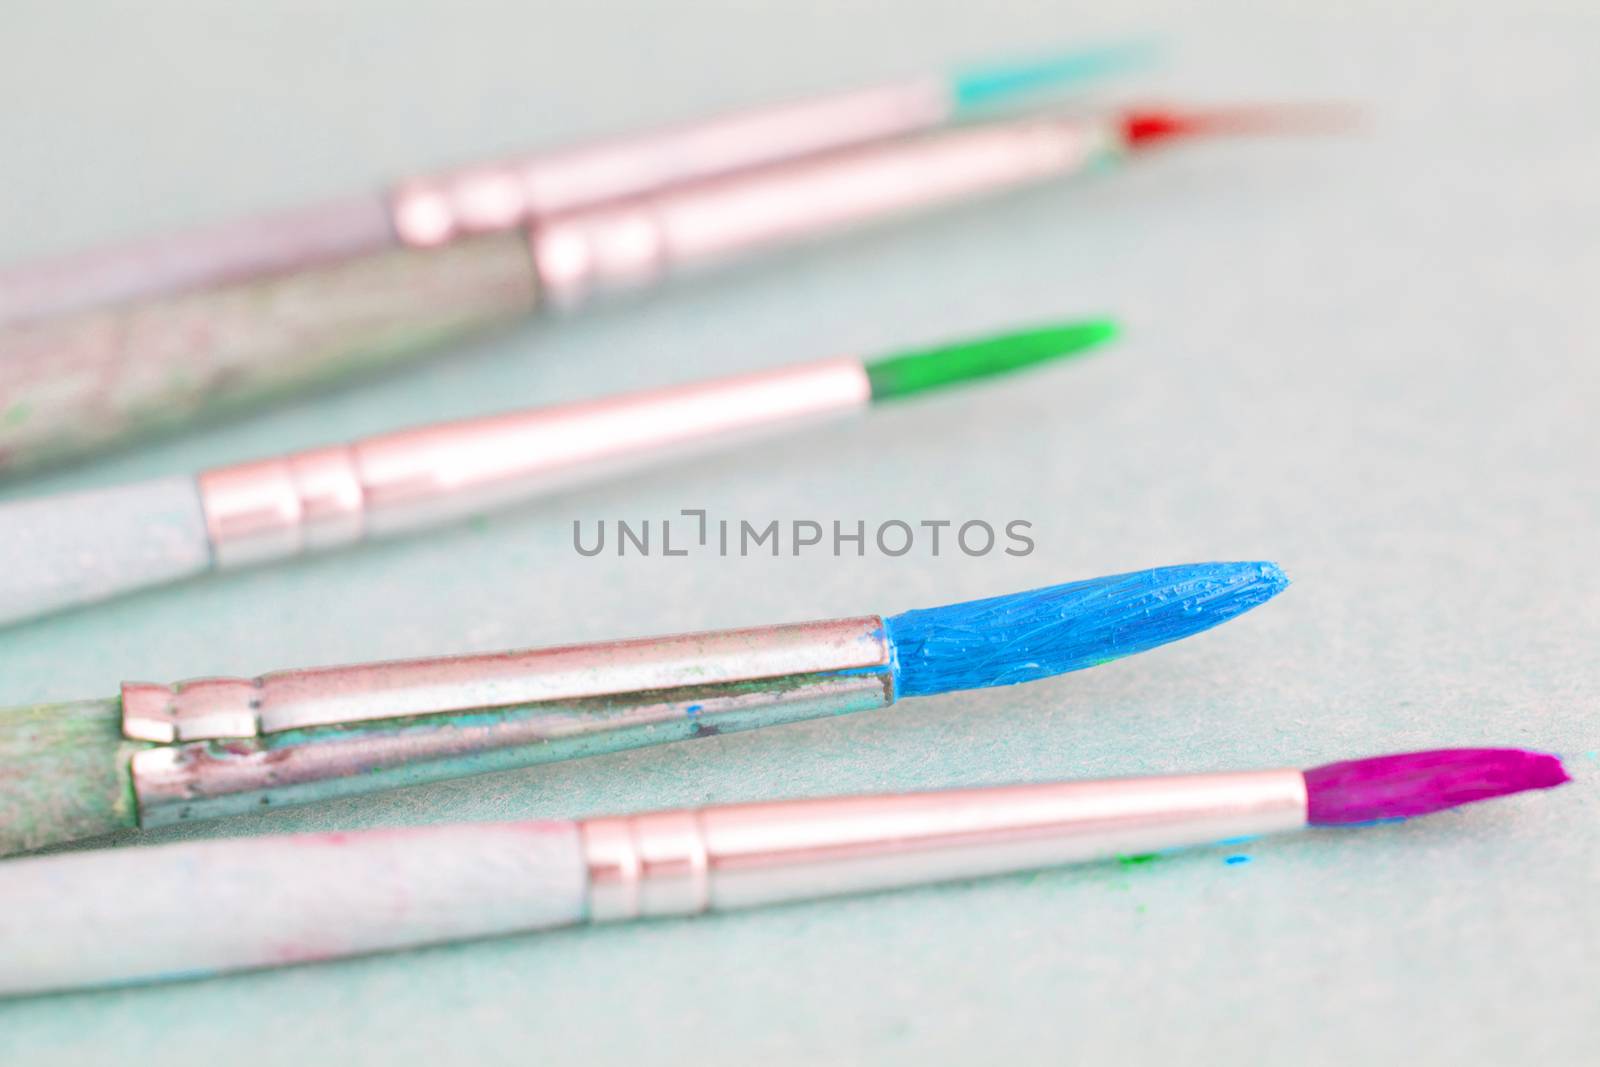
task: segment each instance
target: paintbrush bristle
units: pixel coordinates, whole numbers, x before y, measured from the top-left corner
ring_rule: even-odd
[[[1196,136],[1265,134],[1322,134],[1348,132],[1358,125],[1359,111],[1351,105],[1332,103],[1233,106],[1202,109],[1150,108],[1129,109],[1122,117],[1124,138],[1130,147],[1141,148],[1175,139]]]
[[[1046,92],[1086,80],[1118,73],[1150,63],[1157,53],[1155,42],[1134,41],[958,70],[951,78],[951,89],[958,114],[1011,101],[1019,97]]]
[[[127,740],[121,732],[121,701],[113,698],[62,704],[26,706],[0,710],[0,856],[98,835],[137,825],[129,767],[132,754],[149,745]]]
[[[1039,327],[892,355],[865,363],[873,402],[900,398],[929,390],[1020,370],[1036,364],[1089,351],[1115,338],[1119,329],[1112,320],[1100,319]]]
[[[1570,779],[1557,756],[1511,748],[1470,748],[1422,751],[1334,763],[1304,771],[1308,800],[1308,824],[1323,826],[1359,824],[1427,814],[1494,797],[1559,786]]]
[[[1088,580],[938,608],[909,611],[884,620],[895,656],[896,692],[903,697],[1019,683],[1091,667],[1197,634],[1267,601],[1289,585],[1278,565],[1266,562],[1221,562],[1166,567]]]

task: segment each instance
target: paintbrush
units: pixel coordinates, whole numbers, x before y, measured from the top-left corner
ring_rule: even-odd
[[[775,370],[582,403],[409,429],[343,445],[146,482],[0,504],[0,558],[19,562],[0,573],[0,625],[219,569],[346,545],[370,537],[411,531],[666,460],[865,411],[872,405],[1021,368],[1091,348],[1115,334],[1111,322],[1098,321],[1051,326],[866,360],[844,356]]]
[[[1182,136],[1305,127],[1325,121],[1321,112],[1248,110],[1185,115],[1163,111],[1121,111],[980,123],[832,152],[517,222],[514,228],[465,237],[438,247],[394,249],[259,279],[131,302],[111,308],[0,327],[0,472],[102,446],[138,430],[177,425],[201,413],[291,391],[493,323],[545,309],[570,309],[610,291],[650,285],[693,268],[883,220],[1109,166],[1155,144]]]
[[[186,978],[595,922],[685,915],[982,876],[1154,852],[1306,827],[1350,826],[1432,813],[1488,798],[1557,786],[1569,780],[1557,757],[1514,749],[1443,749],[1344,762],[1320,767],[989,787],[918,793],[791,800],[559,821],[463,824],[216,840],[13,860],[0,865],[0,993],[21,994],[117,983]]]
[[[523,651],[277,672],[256,678],[207,678],[170,685],[126,683],[116,699],[0,710],[0,854],[85,838],[119,829],[235,814],[718,733],[885,707],[899,699],[1024,682],[1096,665],[1204,631],[1275,596],[1288,582],[1271,563],[1208,563],[1154,569],[905,613]]]

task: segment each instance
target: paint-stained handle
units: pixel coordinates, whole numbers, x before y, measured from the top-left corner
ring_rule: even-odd
[[[387,248],[305,268],[30,321],[0,324],[0,476],[81,454],[136,435],[172,429],[196,417],[228,411],[400,360],[425,349],[531,312],[536,304],[536,283],[524,239],[515,232],[462,241],[440,251]]]
[[[585,907],[585,876],[576,826],[568,822],[520,822],[221,840],[48,856],[7,862],[0,869],[0,994],[13,995],[108,984],[174,978],[348,956],[424,944],[550,928],[582,921]]]
[[[0,709],[0,856],[104,835],[138,825],[129,766],[134,754],[150,746],[126,738],[122,732],[121,702],[115,698],[104,699]],[[0,966],[5,959],[5,942],[0,939]]]

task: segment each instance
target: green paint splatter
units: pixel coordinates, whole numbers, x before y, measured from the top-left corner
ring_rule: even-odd
[[[1158,858],[1156,854],[1153,853],[1149,854],[1145,854],[1122,856],[1118,856],[1118,862],[1123,868],[1145,865],[1153,862]]]

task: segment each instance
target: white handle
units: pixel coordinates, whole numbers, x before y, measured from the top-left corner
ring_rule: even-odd
[[[0,862],[0,994],[22,994],[101,984],[191,976],[362,954],[403,947],[563,926],[584,919],[586,878],[576,825],[569,822],[517,822],[233,839],[83,852]]]
[[[211,568],[211,556],[199,492],[192,477],[179,476],[66,494],[24,498],[0,506],[0,600],[0,625],[79,605],[97,602],[128,592],[197,575]]]

